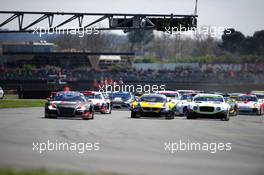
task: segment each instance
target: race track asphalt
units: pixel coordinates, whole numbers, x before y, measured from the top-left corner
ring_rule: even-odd
[[[0,109],[0,167],[5,168],[10,168],[35,169],[44,168],[50,170],[56,170],[101,173],[100,172],[124,174],[147,175],[173,175],[177,174],[216,175],[224,174],[233,175],[260,175],[264,174],[264,116],[255,116],[247,115],[232,117],[230,121],[211,120],[205,119],[191,120],[187,120],[183,117],[179,117],[172,120],[166,120],[162,118],[151,118],[131,119],[129,111],[113,111],[111,115],[105,115],[97,114],[94,120],[87,121],[76,119],[44,119],[44,108],[19,108],[17,109]],[[100,150],[96,150],[86,151],[82,154],[77,151],[45,151],[41,153],[37,150],[33,150],[33,143],[46,143],[49,141],[55,143],[98,143]],[[219,151],[212,153],[213,151],[200,150],[176,151],[176,147],[180,142],[189,143],[197,143],[201,144],[206,143],[213,145],[213,143],[231,143],[231,150]],[[166,147],[170,143],[174,143],[174,153]]]

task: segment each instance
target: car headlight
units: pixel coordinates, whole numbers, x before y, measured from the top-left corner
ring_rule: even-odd
[[[85,106],[83,105],[79,105],[77,108],[77,110],[84,111],[85,110]]]
[[[254,108],[258,108],[258,104],[256,102],[253,106]]]
[[[217,107],[216,110],[217,111],[221,111],[221,107]]]
[[[162,110],[168,111],[169,109],[169,108],[165,103],[162,108]]]
[[[196,110],[194,111],[198,110],[198,106],[193,106],[193,110]]]
[[[49,110],[57,110],[57,108],[55,104],[49,104],[48,107]]]

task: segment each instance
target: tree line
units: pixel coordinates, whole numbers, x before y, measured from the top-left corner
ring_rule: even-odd
[[[213,37],[209,34],[194,34],[189,36],[183,35],[176,35],[172,36],[161,32],[155,32],[151,30],[136,30],[130,31],[124,34],[116,34],[109,32],[101,32],[97,35],[87,35],[81,38],[74,35],[61,35],[47,39],[51,42],[55,42],[60,50],[88,51],[95,52],[134,52],[142,56],[142,59],[138,60],[138,62],[196,62],[229,63],[252,62],[264,62],[264,30],[257,31],[251,36],[246,36],[241,32],[234,29],[225,30],[220,38]]]

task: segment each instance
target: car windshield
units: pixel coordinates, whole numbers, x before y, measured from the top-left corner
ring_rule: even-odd
[[[129,93],[112,93],[110,94],[109,95],[110,99],[120,98],[124,100],[129,100],[131,96],[131,94]]]
[[[188,95],[182,95],[180,100],[185,100],[192,99],[192,96]]]
[[[231,99],[228,97],[224,97],[225,102],[226,101],[229,101]]]
[[[165,95],[166,97],[173,98],[177,97],[177,94],[169,93],[159,93]]]
[[[256,95],[258,99],[264,99],[264,94],[258,94]]]
[[[240,96],[240,98],[239,96],[237,100],[240,101],[250,101],[257,102],[258,101],[256,97],[254,96]]]
[[[181,90],[183,91],[177,91],[182,95],[190,93],[193,93],[193,91],[191,91],[185,90],[187,91]]]
[[[230,96],[230,99],[237,100],[238,97],[236,96]]]
[[[83,96],[76,94],[78,95],[74,94],[58,94],[54,97],[54,101],[64,101],[77,102],[77,101],[81,102],[85,102],[86,100]]]
[[[200,97],[197,97],[193,100],[197,102],[197,101],[202,102],[223,102],[223,98],[219,97],[211,96],[198,96]]]
[[[85,94],[85,98],[88,99],[102,99],[102,95],[100,94]]]
[[[162,103],[166,101],[166,99],[162,97],[156,96],[144,96],[140,98],[140,101],[143,102],[161,102]]]

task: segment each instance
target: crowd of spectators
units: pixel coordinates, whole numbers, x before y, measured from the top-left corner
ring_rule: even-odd
[[[65,81],[79,81],[77,80],[91,81],[95,80],[98,82],[102,81],[106,79],[110,79],[114,81],[118,81],[121,79],[125,82],[169,82],[192,83],[192,82],[199,83],[259,83],[264,81],[264,75],[262,71],[256,70],[239,71],[231,70],[226,71],[222,70],[213,71],[209,70],[205,70],[201,68],[179,67],[174,70],[150,70],[152,69],[145,70],[141,69],[137,70],[134,68],[122,70],[103,71],[72,69],[63,69],[58,67],[50,66],[46,66],[42,68],[35,68],[27,69],[23,68],[19,69],[0,69],[0,80],[48,80],[51,75],[66,75]]]

